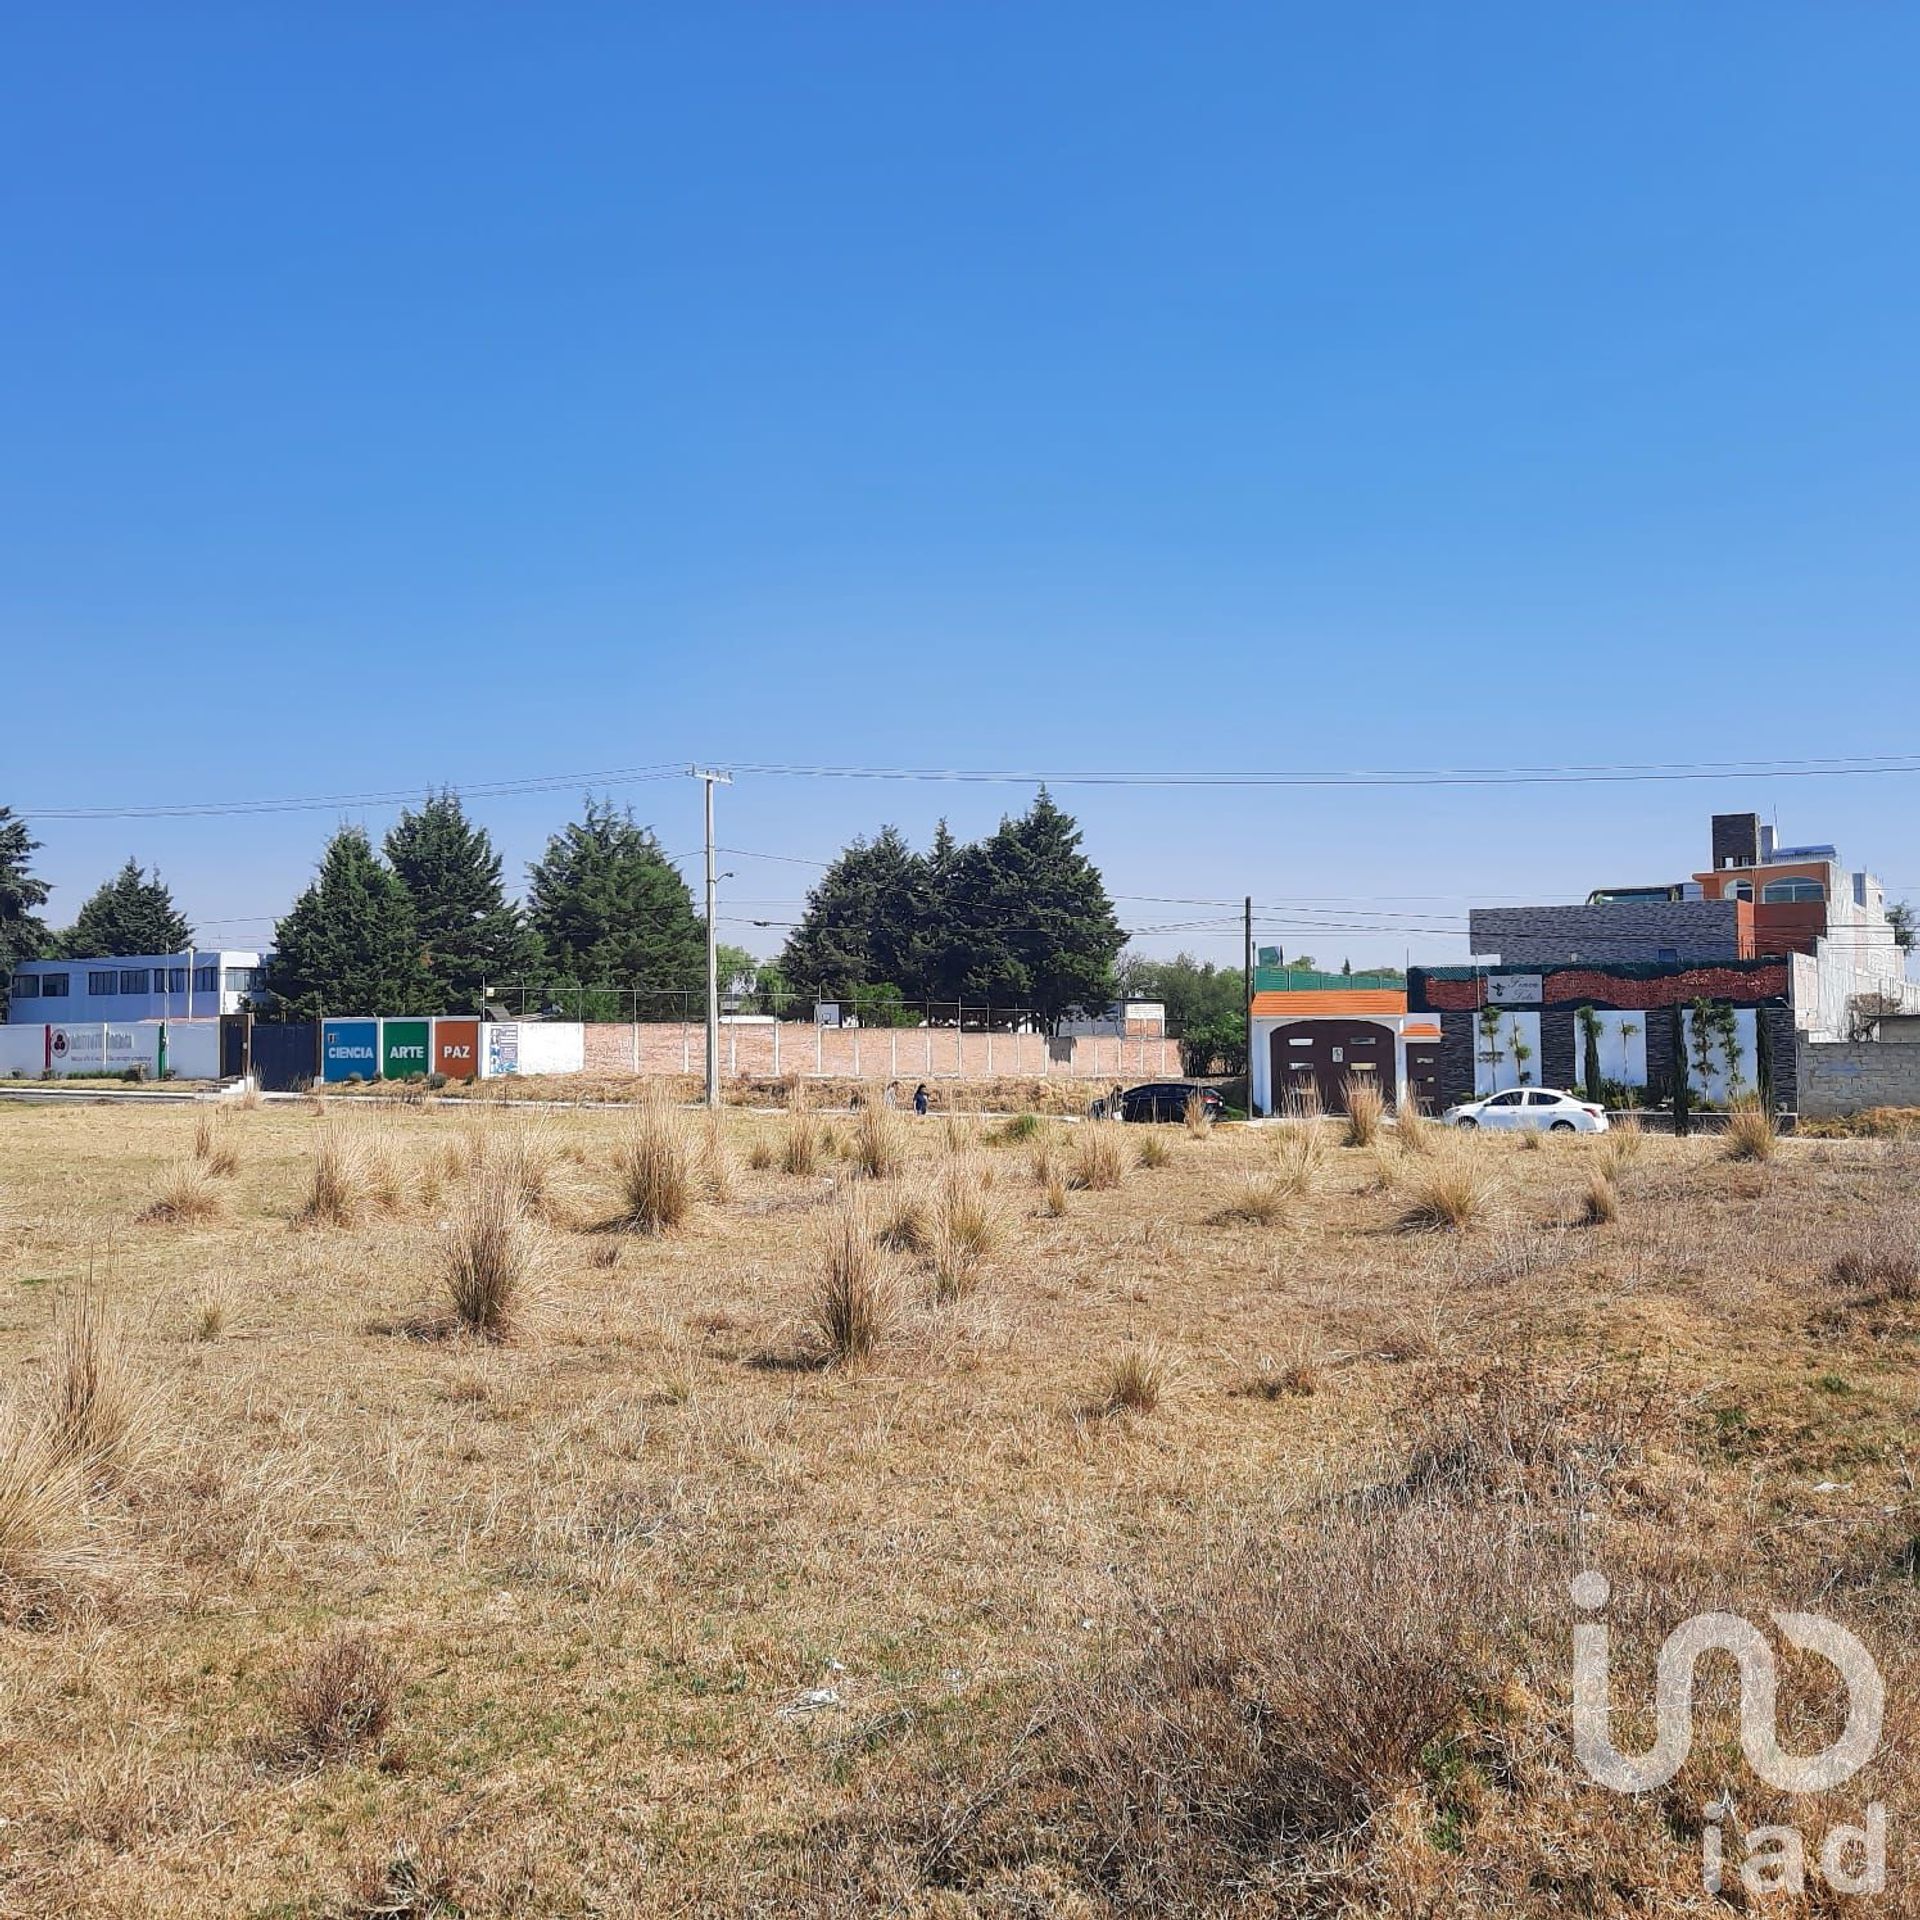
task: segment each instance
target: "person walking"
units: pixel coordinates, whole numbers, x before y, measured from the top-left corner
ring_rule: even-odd
[[[929,1104],[928,1090],[924,1083],[920,1083],[916,1088],[913,1098],[913,1104],[914,1110],[917,1115],[923,1116],[927,1113]]]

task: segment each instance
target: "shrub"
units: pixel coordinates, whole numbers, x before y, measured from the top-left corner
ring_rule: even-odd
[[[287,1757],[317,1763],[337,1759],[381,1741],[391,1725],[398,1688],[397,1668],[363,1631],[341,1629],[330,1636],[285,1681],[281,1690],[282,1749]]]
[[[1491,1178],[1465,1156],[1456,1153],[1424,1169],[1409,1186],[1407,1203],[1397,1223],[1403,1232],[1462,1230],[1478,1224],[1492,1212],[1497,1190]]]
[[[308,1195],[300,1211],[300,1218],[312,1223],[350,1228],[360,1220],[364,1208],[359,1160],[353,1143],[337,1127],[324,1130],[316,1147]]]
[[[636,1231],[659,1234],[677,1229],[685,1223],[692,1209],[694,1178],[692,1160],[681,1116],[668,1108],[656,1106],[642,1109],[623,1145],[617,1167],[623,1224]]]
[[[1343,1094],[1346,1111],[1344,1143],[1351,1147],[1369,1147],[1379,1138],[1385,1112],[1385,1099],[1379,1087],[1372,1079],[1349,1078],[1344,1084]]]
[[[76,1463],[91,1484],[117,1482],[149,1444],[155,1403],[136,1383],[128,1363],[123,1332],[110,1317],[100,1292],[89,1284],[67,1298],[58,1315],[47,1427],[50,1444],[59,1458]]]
[[[1772,1157],[1778,1145],[1778,1135],[1772,1113],[1759,1102],[1739,1102],[1730,1109],[1727,1133],[1729,1159],[1765,1161]]]
[[[851,1202],[836,1213],[830,1227],[810,1303],[811,1324],[829,1362],[844,1363],[870,1356],[883,1338],[893,1315],[893,1282],[862,1207]]]
[[[1288,1218],[1292,1193],[1287,1183],[1270,1173],[1256,1172],[1244,1176],[1217,1216],[1220,1222],[1227,1224],[1239,1223],[1270,1227],[1284,1224]]]
[[[182,1160],[166,1171],[149,1202],[138,1217],[145,1223],[188,1225],[206,1224],[222,1218],[226,1205],[206,1165],[197,1160]]]
[[[876,1180],[891,1180],[902,1171],[905,1163],[905,1146],[902,1124],[897,1114],[876,1098],[870,1098],[861,1109],[854,1127],[854,1161],[861,1174]]]
[[[1596,1226],[1613,1222],[1618,1218],[1620,1202],[1617,1188],[1604,1168],[1597,1168],[1590,1174],[1581,1210],[1581,1223],[1588,1226]]]
[[[1163,1137],[1155,1130],[1148,1129],[1143,1135],[1136,1157],[1137,1164],[1144,1169],[1163,1169],[1171,1163],[1171,1151]]]
[[[442,1277],[459,1329],[495,1342],[508,1337],[524,1314],[535,1276],[539,1248],[511,1167],[496,1162],[475,1178],[438,1243]]]
[[[1125,1348],[1108,1362],[1102,1408],[1111,1415],[1124,1412],[1148,1414],[1157,1408],[1167,1383],[1167,1365],[1158,1349],[1150,1344],[1134,1344]]]
[[[1087,1190],[1113,1190],[1121,1184],[1125,1172],[1119,1124],[1111,1121],[1085,1122],[1078,1130],[1073,1158],[1072,1184]]]

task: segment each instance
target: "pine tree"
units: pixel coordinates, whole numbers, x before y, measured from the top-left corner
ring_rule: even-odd
[[[507,899],[502,882],[502,861],[485,829],[469,821],[456,794],[451,791],[430,795],[419,811],[405,810],[385,838],[384,854],[411,898],[435,1012],[479,1012],[485,984],[513,985],[522,982],[536,965],[537,947],[520,908]]]
[[[19,961],[41,957],[48,945],[48,931],[34,910],[45,903],[50,887],[30,873],[31,857],[39,845],[30,837],[25,822],[16,818],[8,808],[0,807],[0,1010],[4,1010],[12,967]]]
[[[779,962],[781,976],[805,994],[857,1003],[876,989],[892,988],[897,997],[923,998],[928,967],[927,941],[931,922],[928,862],[913,851],[897,828],[886,825],[872,843],[857,838],[826,871],[810,892],[802,920],[790,936]]]
[[[265,964],[256,999],[264,1004],[267,1017],[292,1020],[329,1014],[404,1015],[430,1011],[434,988],[424,965],[412,901],[397,875],[377,857],[364,829],[345,826],[330,841],[316,877],[276,927],[273,953]]]
[[[1043,786],[1026,816],[1004,820],[992,836],[958,854],[950,897],[950,952],[960,964],[957,985],[968,1001],[1030,1011],[1050,1022],[1074,1007],[1105,1008],[1115,993],[1115,964],[1124,940],[1100,874],[1081,850],[1081,831],[1073,818],[1057,806]]]
[[[192,948],[193,928],[179,911],[156,868],[149,879],[131,856],[115,877],[98,888],[82,906],[73,925],[60,936],[60,952],[69,958],[175,954]]]
[[[550,839],[544,857],[530,869],[529,921],[545,952],[547,971],[556,983],[592,992],[558,996],[562,1007],[600,1016],[636,1005],[641,1017],[665,1018],[682,1013],[705,988],[705,934],[685,880],[660,850],[654,834],[634,823],[631,813],[587,797],[582,821],[570,824]]]

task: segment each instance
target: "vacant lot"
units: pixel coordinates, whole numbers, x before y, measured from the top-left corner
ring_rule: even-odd
[[[1701,1806],[1728,1788],[1740,1827],[1793,1819],[1811,1839],[1878,1799],[1890,1812],[1888,1908],[1918,1911],[1915,1428],[1920,1152],[1901,1142],[1789,1142],[1736,1161],[1726,1141],[1343,1141],[1340,1129],[1159,1130],[773,1118],[554,1114],[334,1104],[245,1110],[0,1108],[0,1351],[9,1408],[0,1489],[0,1913],[28,1915],[1394,1912],[1700,1912]],[[1647,1746],[1652,1649],[1692,1610],[1817,1608],[1854,1626],[1887,1675],[1887,1733],[1875,1762],[1836,1792],[1792,1801],[1744,1772],[1725,1662],[1702,1689],[1693,1759],[1670,1786],[1633,1800],[1587,1782],[1569,1749],[1569,1575],[1587,1566],[1611,1576],[1620,1744]],[[1817,1749],[1843,1718],[1829,1673],[1784,1661],[1784,1744]]]

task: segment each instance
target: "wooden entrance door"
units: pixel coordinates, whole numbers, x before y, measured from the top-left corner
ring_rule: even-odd
[[[1275,1028],[1271,1043],[1271,1078],[1276,1109],[1285,1110],[1290,1101],[1316,1103],[1322,1112],[1345,1113],[1347,1080],[1374,1083],[1390,1105],[1396,1098],[1395,1036],[1391,1028],[1374,1022],[1330,1018],[1299,1021]]]

